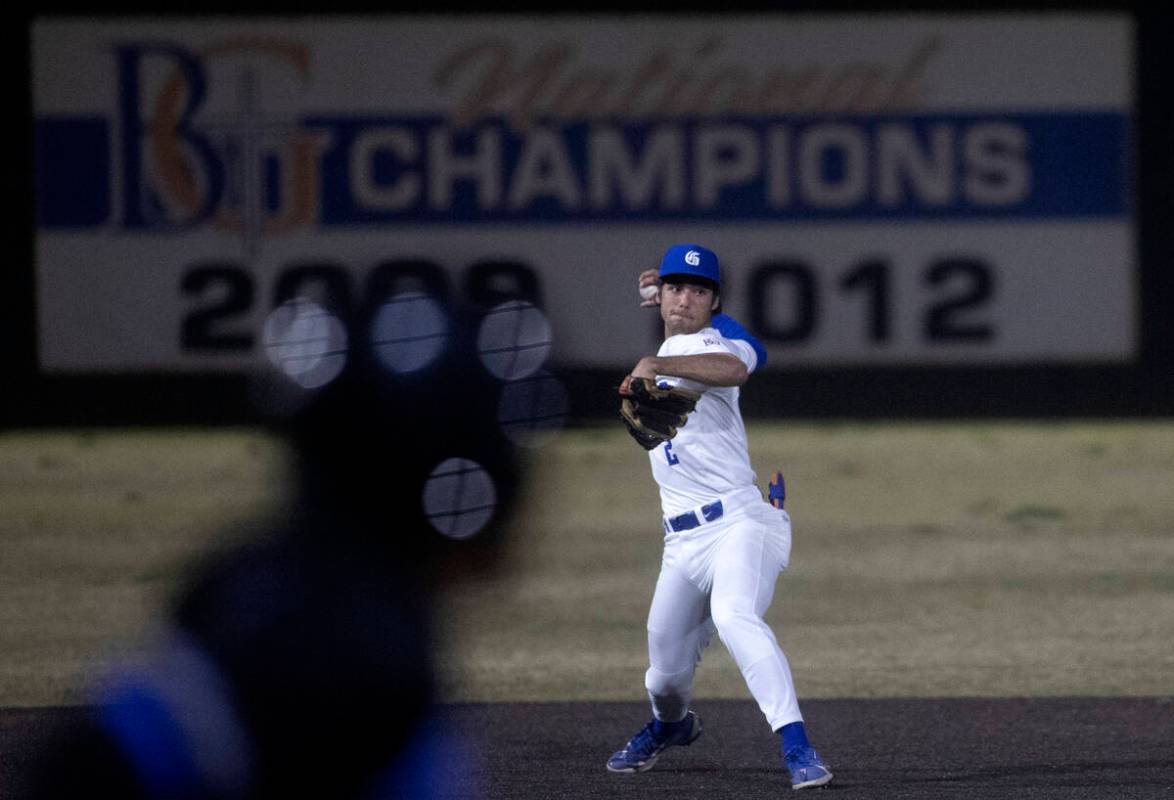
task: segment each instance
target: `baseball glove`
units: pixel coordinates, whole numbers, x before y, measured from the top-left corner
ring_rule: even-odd
[[[686,424],[688,414],[693,411],[701,395],[697,393],[677,388],[660,388],[652,379],[629,376],[620,387],[621,402],[620,415],[632,437],[647,451],[676,436],[678,428]]]

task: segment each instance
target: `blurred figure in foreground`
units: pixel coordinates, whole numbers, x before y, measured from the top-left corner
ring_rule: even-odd
[[[267,520],[249,545],[207,561],[179,594],[168,618],[167,633],[139,663],[125,664],[101,682],[86,721],[61,734],[33,780],[39,798],[92,794],[129,798],[399,798],[478,797],[471,745],[435,713],[429,627],[430,601],[446,582],[494,567],[521,476],[513,437],[519,419],[501,420],[499,398],[535,372],[516,369],[520,358],[549,346],[549,327],[534,307],[518,303],[511,309],[533,324],[508,324],[506,341],[495,340],[492,327],[504,312],[474,313],[417,293],[399,295],[353,314],[300,299],[279,307],[266,323],[264,338],[273,371],[257,382],[259,401],[295,456],[297,481],[293,500],[281,519]]]

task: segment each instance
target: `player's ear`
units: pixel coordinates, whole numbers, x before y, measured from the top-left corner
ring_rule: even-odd
[[[720,295],[716,292],[714,292],[711,304],[711,312],[715,312],[719,309],[720,305]]]

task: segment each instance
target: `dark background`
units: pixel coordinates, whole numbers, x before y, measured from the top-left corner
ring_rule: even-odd
[[[1053,13],[1126,12],[1135,21],[1138,287],[1140,330],[1137,360],[1129,365],[1029,365],[1009,367],[837,367],[790,369],[776,358],[742,400],[747,418],[1140,417],[1174,414],[1174,128],[1169,77],[1174,73],[1174,15],[1151,4],[1127,3],[847,3],[833,1],[817,3],[721,3],[723,12],[816,13]],[[41,376],[36,368],[32,106],[29,62],[31,21],[42,16],[76,15],[195,16],[312,16],[316,14],[392,14],[387,10],[356,4],[287,6],[276,8],[219,4],[192,9],[174,6],[163,12],[149,3],[121,3],[100,12],[87,6],[55,3],[9,15],[7,56],[18,144],[7,184],[17,199],[0,299],[0,426],[249,423],[258,420],[243,376],[219,374],[150,374]],[[560,369],[556,363],[553,370],[570,389],[572,421],[586,424],[615,415],[614,390],[622,376],[603,370]],[[396,13],[462,14],[485,13],[552,14],[538,3],[440,3],[411,4]],[[567,9],[574,13],[668,13],[650,3],[604,3]],[[673,6],[673,13],[719,13],[697,2]]]

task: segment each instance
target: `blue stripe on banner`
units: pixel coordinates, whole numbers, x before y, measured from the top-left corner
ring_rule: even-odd
[[[316,196],[305,198],[318,226],[410,223],[747,221],[1018,220],[1125,216],[1133,212],[1133,129],[1126,113],[1091,112],[695,120],[587,123],[514,129],[499,119],[460,129],[444,118],[358,117],[313,117],[300,121],[300,131],[320,134],[326,149],[318,155]],[[114,185],[109,125],[99,118],[53,118],[36,122],[39,227],[74,228],[104,224],[109,218]],[[250,138],[222,125],[216,137],[207,136],[195,125],[173,135],[201,146],[173,150],[187,153],[194,183],[211,192],[183,223],[206,225],[218,209],[240,201],[225,178],[242,164]],[[146,232],[165,227],[165,200],[176,192],[151,170],[124,170],[123,181],[142,180],[145,186],[119,186],[123,197],[153,202],[122,224]],[[291,170],[271,151],[254,154],[264,168],[241,173],[259,176],[252,195],[276,204]],[[136,147],[121,148],[151,158],[144,131]]]
[[[1132,212],[1132,124],[1123,113],[1088,113],[699,121],[616,125],[607,123],[515,131],[499,121],[456,132],[443,119],[315,119],[307,124],[327,130],[334,145],[323,158],[323,223],[572,221],[780,220],[993,219],[1120,216]]]

